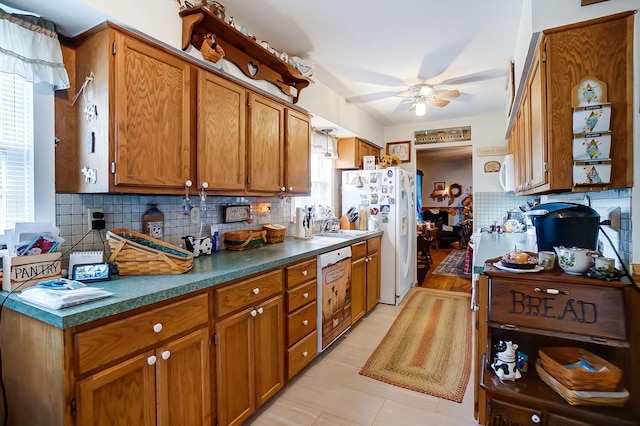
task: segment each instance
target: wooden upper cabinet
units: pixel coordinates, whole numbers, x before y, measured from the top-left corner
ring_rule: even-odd
[[[247,153],[248,163],[248,178],[247,192],[279,193],[284,186],[284,117],[285,109],[283,105],[265,97],[249,92],[248,147]]]
[[[168,53],[159,50],[150,45],[115,32],[115,70],[113,92],[115,111],[114,159],[115,165],[114,186],[167,187],[182,188],[190,176],[191,145],[190,140],[190,64]]]
[[[548,183],[548,175],[547,171],[548,157],[548,143],[546,131],[547,127],[546,114],[546,70],[544,64],[544,59],[546,54],[543,49],[535,58],[532,67],[532,71],[528,86],[529,120],[530,171],[529,178],[530,186],[534,188]]]
[[[378,157],[380,154],[380,148],[362,139],[355,137],[349,138],[341,138],[338,142],[338,159],[335,160],[335,168],[340,169],[362,169],[363,165],[363,156],[370,156],[372,155]]]
[[[310,173],[310,161],[311,133],[309,116],[291,109],[287,109],[286,114],[285,163],[285,186],[287,192],[298,195],[303,194],[307,195],[311,192]]]
[[[56,184],[56,191],[87,193],[125,192],[140,193],[179,193],[187,179],[192,179],[191,110],[191,65],[186,61],[158,47],[112,28],[108,27],[76,41],[75,55],[66,55],[73,60],[67,65],[74,68],[74,87],[79,89],[91,73],[95,76],[74,105],[75,120],[56,120],[56,130],[62,131],[64,148],[56,152],[56,166],[70,176]],[[56,108],[69,108],[72,99],[57,97]],[[96,179],[84,177],[82,168],[93,171]],[[96,113],[93,118],[87,118],[84,112],[92,106]]]
[[[201,187],[203,182],[208,182],[208,190],[215,191],[234,190],[232,191],[244,190],[246,178],[246,105],[247,92],[243,87],[204,70],[198,70],[197,111],[197,186]]]
[[[633,48],[633,12],[627,12],[544,31],[527,75],[522,98],[510,137],[517,169],[522,174],[516,182],[516,193],[529,194],[568,191],[573,190],[573,158],[572,154],[573,126],[572,89],[587,76],[593,76],[608,84],[608,97],[612,110],[610,126],[611,136],[611,148],[610,157],[612,161],[610,188],[620,188],[633,186]]]

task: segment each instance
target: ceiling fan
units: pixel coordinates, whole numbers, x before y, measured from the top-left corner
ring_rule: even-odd
[[[438,91],[431,85],[423,83],[412,85],[407,91],[397,95],[404,98],[403,103],[410,102],[412,104],[408,111],[415,111],[417,116],[423,116],[426,112],[426,108],[427,104],[439,107],[444,107],[450,103],[450,98],[460,97],[460,90],[444,90]]]

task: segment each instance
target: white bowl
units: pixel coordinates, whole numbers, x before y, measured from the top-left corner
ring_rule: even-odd
[[[561,246],[554,248],[558,257],[558,265],[567,273],[577,275],[583,275],[594,263],[594,256],[599,253],[590,249],[572,247],[568,248]]]

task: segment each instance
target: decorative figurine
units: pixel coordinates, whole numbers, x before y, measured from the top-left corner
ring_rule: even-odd
[[[517,361],[516,350],[519,346],[511,341],[500,341],[495,347],[497,351],[495,361],[490,365],[500,380],[515,380],[522,377],[521,373],[517,366]]]

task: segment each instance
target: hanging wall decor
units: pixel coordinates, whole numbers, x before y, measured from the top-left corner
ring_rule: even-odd
[[[573,113],[572,119],[573,135],[572,149],[573,157],[573,191],[600,190],[606,189],[610,183],[612,162],[610,158],[612,140],[610,128],[612,106],[607,101],[607,84],[593,76],[586,76],[571,90]]]

